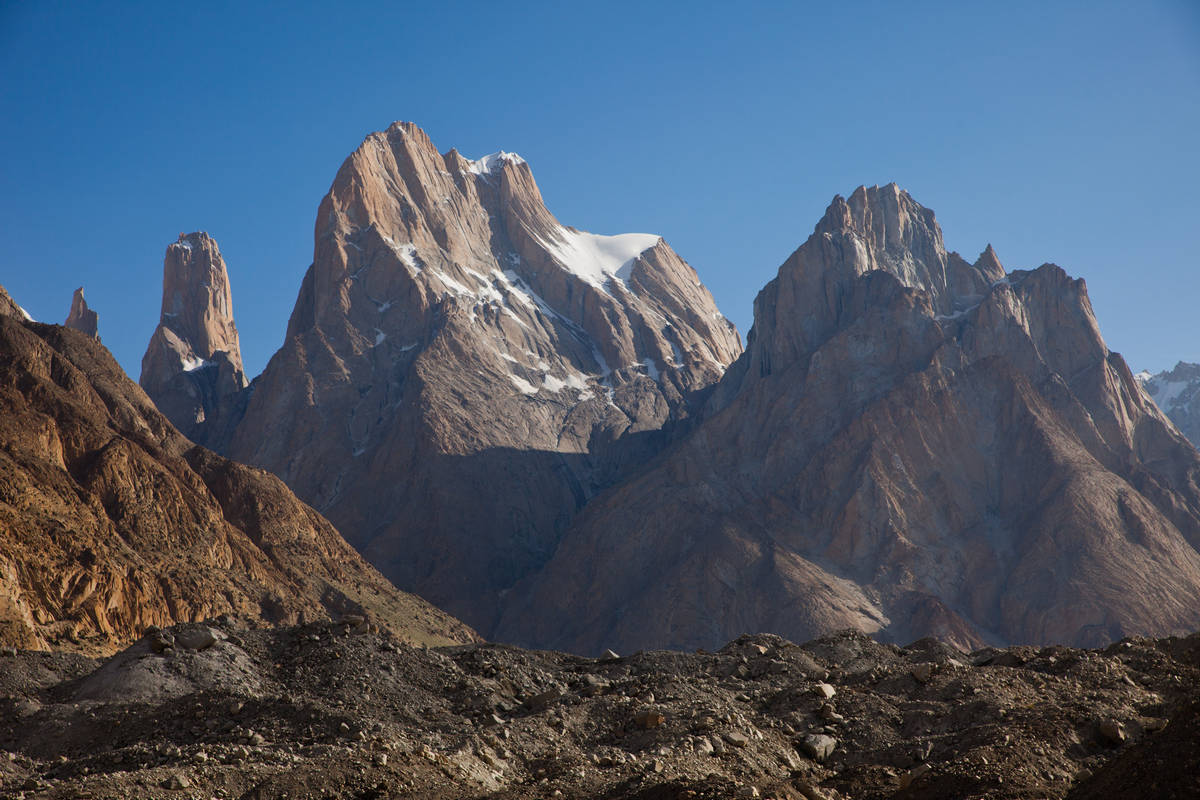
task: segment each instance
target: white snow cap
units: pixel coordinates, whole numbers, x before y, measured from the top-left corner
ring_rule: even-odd
[[[25,309],[18,304],[17,307],[20,312],[23,316],[25,320],[30,321],[36,321]]]
[[[500,151],[475,160],[467,160],[469,172],[480,175],[491,174],[502,167],[504,163],[520,164],[527,163],[518,154]]]
[[[657,244],[662,238],[655,234],[633,233],[606,236],[560,227],[550,241],[541,240],[542,245],[571,272],[594,286],[603,289],[607,279],[614,278],[622,282],[629,277],[633,262],[644,252]]]

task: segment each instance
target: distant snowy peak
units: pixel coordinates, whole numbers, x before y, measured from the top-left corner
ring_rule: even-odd
[[[479,175],[492,175],[506,163],[517,165],[526,163],[524,159],[517,154],[503,151],[499,151],[475,160],[467,160],[467,167],[471,173]]]
[[[1153,375],[1144,370],[1134,376],[1163,412],[1170,414],[1177,409],[1190,405],[1200,392],[1200,364],[1179,362],[1174,369]]]
[[[557,230],[551,232],[549,239],[540,239],[541,243],[550,254],[570,272],[592,285],[603,290],[608,280],[615,279],[623,283],[630,277],[633,262],[662,239],[657,234],[631,233],[607,236],[590,233],[560,226]]]
[[[1195,446],[1200,447],[1200,364],[1180,362],[1171,370],[1153,374],[1144,370],[1133,376],[1159,408]]]

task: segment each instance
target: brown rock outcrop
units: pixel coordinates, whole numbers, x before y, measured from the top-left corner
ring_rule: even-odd
[[[243,406],[242,390],[248,385],[241,358],[239,338],[233,316],[231,291],[226,266],[215,240],[203,231],[184,235],[168,246],[164,260],[163,296],[160,320],[143,358],[139,383],[172,424],[194,441],[204,444],[224,427],[235,423]]]
[[[74,290],[70,311],[64,323],[66,327],[74,329],[93,337],[98,338],[98,313],[89,308],[84,297],[83,286]]]
[[[23,308],[16,303],[2,286],[0,286],[0,315],[7,316],[20,320],[29,320],[30,318]]]
[[[365,612],[372,621],[413,642],[440,643],[470,641],[475,635],[465,626],[413,596],[400,593],[356,554],[327,520],[302,503],[275,476],[231,462],[193,445],[176,431],[96,340],[69,329],[19,320],[14,315],[0,314],[0,569],[0,642],[27,648],[53,647],[106,653],[140,635],[145,627],[233,614],[254,625],[318,619],[348,611]]]
[[[934,215],[892,184],[836,198],[814,232],[758,296],[746,351],[714,391],[705,420],[652,466],[591,502],[565,535],[545,568],[512,591],[495,637],[578,651],[709,647],[742,631],[767,630],[798,639],[849,626],[903,642],[928,634],[962,645],[1004,642],[1097,644],[1132,634],[1194,630],[1200,617],[1200,457],[1141,391],[1121,358],[1104,345],[1083,284],[1053,265],[1005,274],[990,247],[973,265],[945,250]]]
[[[236,459],[267,467],[332,519],[383,573],[488,632],[503,592],[552,553],[558,537],[582,504],[625,470],[658,451],[670,431],[690,419],[696,394],[711,386],[740,351],[740,341],[692,269],[656,235],[599,236],[563,226],[547,211],[527,163],[507,152],[470,162],[453,150],[440,155],[424,132],[412,124],[398,123],[371,136],[344,162],[317,214],[313,264],[305,276],[283,347],[256,381],[244,418],[234,434],[213,444]]]

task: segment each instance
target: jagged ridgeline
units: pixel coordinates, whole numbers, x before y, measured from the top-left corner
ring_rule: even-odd
[[[580,651],[712,647],[746,631],[770,630],[800,640],[848,626],[904,642],[930,633],[965,646],[1019,642],[1100,644],[1127,634],[1180,631],[1200,626],[1200,456],[1157,409],[1101,335],[1083,284],[1054,265],[1007,272],[990,246],[972,263],[945,248],[934,214],[894,185],[860,189],[833,202],[815,230],[759,295],[746,351],[693,270],[656,235],[601,236],[562,225],[548,212],[525,161],[504,151],[475,161],[437,150],[418,127],[400,123],[370,137],[344,162],[317,213],[313,262],[304,277],[284,344],[250,388],[236,390],[196,435],[228,456],[271,469],[324,514],[389,578],[458,615],[489,637]]]
[[[658,235],[596,235],[563,225],[546,209],[528,164],[512,153],[499,153],[471,162],[452,150],[441,155],[419,127],[398,123],[366,140],[344,163],[318,210],[313,263],[305,275],[284,343],[249,392],[240,423],[196,436],[233,458],[268,468],[329,517],[386,576],[489,631],[504,592],[549,559],[573,516],[599,491],[658,451],[673,431],[687,424],[701,396],[741,351],[739,338],[693,270]],[[220,369],[182,366],[211,359],[209,351],[181,333],[158,397],[165,408],[192,403],[195,376]],[[182,242],[169,248],[162,333],[183,331],[173,322],[199,312],[187,304],[194,285],[172,285],[170,264]],[[217,419],[228,420],[237,400],[221,405]],[[192,279],[212,282],[213,271],[192,271]],[[145,363],[162,347],[155,341]],[[205,293],[201,308],[215,305]]]
[[[934,214],[892,184],[835,198],[813,233],[758,296],[747,350],[717,386],[700,425],[647,470],[599,498],[575,521],[548,566],[509,597],[499,636],[570,649],[709,646],[740,630],[771,630],[797,639],[848,626],[903,643],[930,634],[967,648],[998,642],[1104,644],[1124,635],[1194,630],[1200,623],[1200,456],[1142,392],[1120,356],[1105,347],[1084,286],[1055,265],[1005,272],[990,246],[973,264],[946,250]]]

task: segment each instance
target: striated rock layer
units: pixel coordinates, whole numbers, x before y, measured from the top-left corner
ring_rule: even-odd
[[[578,508],[624,471],[652,455],[692,414],[696,396],[714,383],[740,352],[740,340],[694,272],[660,237],[644,234],[602,236],[562,226],[546,208],[529,167],[519,156],[502,152],[471,162],[453,150],[441,155],[423,131],[411,124],[399,123],[371,136],[344,162],[317,213],[314,253],[281,348],[255,383],[241,425],[215,444],[233,458],[267,467],[336,523],[365,555],[398,585],[419,593],[487,632],[494,621],[498,601],[513,583],[546,560]]]
[[[1200,456],[1139,388],[1123,360],[1103,343],[1084,285],[1053,265],[1006,273],[990,247],[973,264],[945,250],[933,213],[892,184],[836,197],[814,232],[759,295],[746,351],[714,390],[703,422],[643,472],[593,501],[567,532],[546,567],[510,593],[496,637],[581,652],[649,647],[708,648],[743,631],[767,630],[798,639],[849,626],[902,642],[929,634],[967,647],[987,643],[1105,643],[1125,635],[1195,629],[1200,621]]]
[[[98,313],[89,308],[84,297],[83,287],[79,287],[74,292],[68,316],[64,322],[65,326],[82,332],[88,335],[98,338]]]
[[[170,425],[99,343],[77,331],[25,321],[7,309],[9,298],[0,290],[0,541],[0,643],[28,648],[58,648],[107,653],[140,635],[146,626],[200,620],[229,612],[256,625],[321,619],[346,612],[364,612],[376,623],[413,642],[446,643],[473,640],[470,629],[418,599],[398,592],[344,541],[330,523],[300,501],[273,475],[229,461],[189,442]]]
[[[164,260],[163,296],[160,320],[143,358],[139,383],[172,424],[192,440],[204,445],[238,420],[244,399],[241,393],[247,385],[232,308],[232,295],[225,262],[214,239],[204,232],[181,234],[179,240],[168,246]]]

